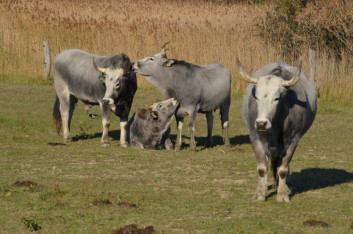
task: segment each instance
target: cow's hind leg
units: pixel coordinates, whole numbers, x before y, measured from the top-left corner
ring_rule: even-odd
[[[103,147],[109,146],[109,138],[108,133],[110,125],[110,108],[106,103],[104,104],[100,104],[102,116],[102,120],[103,130],[101,142]]]
[[[205,147],[212,147],[213,143],[212,138],[213,120],[213,115],[212,111],[208,111],[210,112],[206,112],[207,126],[208,131],[207,136],[207,141]]]
[[[71,119],[72,119],[74,109],[77,102],[77,98],[71,95],[67,92],[65,92],[58,96],[60,101],[60,110],[62,119],[63,129],[64,142],[66,143],[71,141],[70,132]]]
[[[178,131],[177,136],[175,147],[176,150],[180,150],[182,143],[182,135],[183,123],[184,119],[183,117],[179,117],[176,115],[175,114],[177,126]]]
[[[226,146],[230,146],[229,133],[228,135],[229,123],[229,115],[230,101],[230,97],[228,102],[227,100],[227,103],[221,106],[220,111],[222,127],[222,132],[224,144]]]
[[[288,183],[290,175],[289,170],[289,165],[290,163],[298,143],[299,139],[297,139],[292,141],[286,152],[286,155],[283,157],[282,162],[277,171],[278,171],[279,182],[278,186],[277,195],[277,201],[282,202],[282,201],[289,202],[289,195],[291,191],[288,187]]]
[[[127,134],[127,128],[128,122],[126,117],[126,119],[122,118],[120,118],[120,145],[123,147],[128,147]]]
[[[195,150],[196,148],[195,135],[195,131],[197,116],[197,111],[195,110],[191,112],[189,116],[189,125],[190,141],[190,148],[191,150]]]

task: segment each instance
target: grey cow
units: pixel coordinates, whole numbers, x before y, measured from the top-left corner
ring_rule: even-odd
[[[220,108],[221,117],[224,141],[225,145],[229,145],[228,128],[229,124],[228,119],[230,104],[230,97],[231,81],[230,72],[220,64],[204,65],[196,65],[180,60],[172,59],[168,59],[165,52],[165,43],[160,53],[141,59],[133,64],[133,70],[144,76],[150,82],[158,88],[163,94],[165,98],[175,98],[180,102],[180,106],[176,110],[176,117],[178,132],[175,148],[180,150],[182,139],[183,118],[189,114],[190,149],[195,149],[196,145],[194,137],[197,114],[202,113],[206,114],[208,130],[207,141],[206,146],[212,146],[213,111]]]
[[[289,195],[290,191],[287,185],[289,181],[290,172],[288,168],[300,138],[307,132],[314,120],[316,113],[317,106],[315,89],[301,70],[301,64],[298,68],[289,65],[283,62],[273,62],[256,71],[251,77],[245,72],[239,60],[237,60],[239,70],[241,75],[246,81],[250,83],[245,92],[242,105],[243,118],[249,131],[250,139],[255,155],[257,163],[258,182],[256,191],[253,199],[261,201],[266,200],[268,162],[270,157],[274,179],[278,182],[277,197],[277,201],[284,201],[289,202]]]
[[[129,122],[129,142],[131,147],[140,149],[145,148],[156,149],[160,149],[164,148],[169,149],[173,149],[173,145],[169,139],[170,125],[178,103],[176,99],[173,98],[152,104],[148,109],[139,109],[134,115]]]
[[[120,119],[120,125],[121,129],[120,142],[122,146],[127,146],[126,131],[128,117],[137,87],[136,74],[132,71],[129,57],[124,54],[120,54],[108,56],[99,56],[76,49],[71,49],[63,51],[56,56],[54,63],[54,82],[57,96],[54,106],[53,114],[58,134],[63,124],[63,130],[64,142],[68,142],[71,140],[70,133],[70,125],[75,105],[79,99],[87,105],[99,105],[102,115],[103,132],[101,141],[103,146],[109,145],[108,131],[110,124],[110,111],[114,112]]]

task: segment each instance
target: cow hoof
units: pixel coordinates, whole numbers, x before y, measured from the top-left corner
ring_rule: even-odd
[[[262,195],[259,195],[255,194],[252,199],[254,201],[258,201],[263,202],[261,201],[266,201],[266,197]]]
[[[279,194],[278,196],[277,194],[277,201],[280,202],[284,202],[282,201],[286,202],[290,202],[289,197],[288,195],[283,195]]]
[[[129,145],[126,143],[121,143],[121,145],[120,146],[124,148],[128,148]]]
[[[109,147],[111,145],[108,143],[102,143],[102,147]]]
[[[64,142],[65,144],[71,142],[72,140],[72,138],[70,137],[65,139],[64,138]]]

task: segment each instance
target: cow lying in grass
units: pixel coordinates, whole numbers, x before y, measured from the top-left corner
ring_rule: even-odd
[[[166,148],[167,149],[173,149],[173,145],[169,138],[170,126],[173,116],[178,105],[178,100],[171,98],[164,101],[153,104],[147,109],[139,109],[133,116],[130,120],[128,125],[129,133],[130,145],[132,148],[143,149],[143,148],[158,149]]]

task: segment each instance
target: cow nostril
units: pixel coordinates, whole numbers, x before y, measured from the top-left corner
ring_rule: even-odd
[[[259,129],[264,129],[266,127],[267,123],[266,121],[256,121],[257,127]]]

